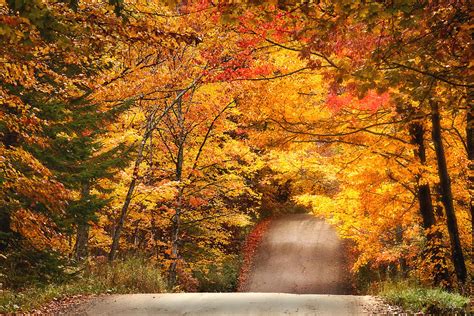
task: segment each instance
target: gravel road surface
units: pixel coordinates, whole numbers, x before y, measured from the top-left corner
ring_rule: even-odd
[[[245,288],[248,293],[189,293],[114,295],[96,298],[69,312],[75,315],[258,315],[366,315],[380,304],[373,297],[348,295],[351,290],[344,247],[333,228],[322,220],[307,214],[295,214],[276,219],[270,225],[258,249]]]
[[[258,249],[253,263],[253,267],[245,288],[247,292],[269,292],[311,294],[351,294],[351,284],[343,244],[333,228],[323,220],[307,214],[296,214],[283,217],[272,221]]]
[[[148,294],[114,295],[96,299],[80,307],[70,313],[76,315],[108,315],[112,316],[133,315],[197,315],[201,316],[210,315],[327,315],[333,316],[354,315],[366,315],[366,307],[370,308],[374,303],[374,299],[368,296],[330,295],[308,295],[276,293],[175,293],[173,294]]]

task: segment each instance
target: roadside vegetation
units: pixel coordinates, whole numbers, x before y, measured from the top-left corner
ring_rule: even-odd
[[[472,288],[469,286],[462,288],[447,286],[436,285],[422,278],[413,271],[409,271],[403,264],[386,266],[380,265],[376,268],[372,268],[367,265],[363,266],[352,274],[354,290],[354,294],[361,295],[372,295],[380,298],[389,305],[399,308],[410,315],[420,313],[431,315],[470,315],[472,312]]]
[[[161,276],[160,271],[155,263],[142,257],[131,257],[124,260],[118,260],[111,264],[104,261],[100,262],[91,262],[79,267],[67,267],[62,271],[50,276],[55,281],[45,282],[33,282],[34,276],[30,274],[28,284],[23,284],[23,288],[18,288],[14,290],[4,290],[0,292],[0,313],[21,312],[27,312],[41,307],[53,301],[57,301],[78,295],[83,295],[141,293],[161,293],[167,291],[166,284]]]
[[[405,311],[411,314],[415,314],[421,312],[424,314],[439,315],[468,314],[470,301],[469,297],[464,296],[455,292],[450,292],[441,288],[423,286],[414,281],[406,281],[389,282],[385,282],[380,285],[380,291],[376,294],[389,304],[402,307]]]

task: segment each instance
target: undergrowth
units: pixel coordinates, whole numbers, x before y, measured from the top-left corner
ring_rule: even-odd
[[[383,282],[382,283],[379,290],[378,295],[391,305],[401,306],[405,311],[415,313],[422,312],[428,314],[467,314],[467,310],[469,302],[469,298],[456,293],[449,292],[440,288],[431,288],[420,285],[412,281]]]
[[[196,271],[195,276],[199,282],[198,292],[235,292],[237,289],[237,285],[241,263],[242,260],[240,255],[234,255],[229,257],[220,264],[211,264],[207,267],[207,271]]]
[[[83,271],[68,281],[57,283],[53,283],[43,286],[38,285],[29,287],[19,291],[4,290],[0,292],[0,313],[23,312],[34,310],[54,300],[60,300],[64,298],[76,295],[100,294],[105,293],[118,293],[122,294],[131,293],[158,293],[166,291],[165,283],[162,279],[159,268],[152,262],[142,258],[130,258],[123,261],[117,261],[112,264],[104,263],[87,265]]]

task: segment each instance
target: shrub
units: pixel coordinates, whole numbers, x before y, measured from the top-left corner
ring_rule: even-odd
[[[183,262],[179,262],[177,266],[177,273],[178,281],[179,285],[172,291],[180,290],[178,291],[193,292],[197,292],[199,289],[199,281],[193,274],[190,270],[191,269],[186,269],[182,263]]]
[[[194,273],[199,282],[199,292],[236,292],[241,261],[240,257],[236,255],[227,257],[221,264],[212,264],[207,267],[205,272],[201,271],[197,271]]]
[[[118,293],[159,293],[165,291],[166,287],[161,275],[160,269],[153,262],[142,257],[133,257],[122,261],[117,260],[111,264],[103,263],[92,265],[87,269],[86,277],[102,283],[112,291]]]

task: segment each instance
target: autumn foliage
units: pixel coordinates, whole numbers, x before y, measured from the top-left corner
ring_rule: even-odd
[[[38,258],[60,268],[106,257],[111,261],[137,255],[154,262],[167,278],[169,288],[195,290],[212,274],[243,254],[243,265],[239,283],[242,288],[257,246],[268,225],[265,216],[303,210],[322,217],[335,226],[340,236],[351,241],[355,255],[354,273],[366,270],[417,278],[420,282],[464,290],[472,278],[473,168],[474,155],[471,14],[468,1],[330,1],[100,1],[0,0],[0,260],[3,285],[22,287],[34,282],[19,283],[11,269],[17,260],[41,274]],[[259,222],[246,241],[243,231]]]
[[[238,282],[238,291],[245,291],[246,287],[246,283],[248,280],[249,274],[252,268],[253,264],[253,260],[255,256],[259,246],[262,242],[263,236],[267,230],[271,222],[271,219],[265,219],[257,224],[252,230],[248,236],[242,249],[243,257],[243,262],[240,270]]]

